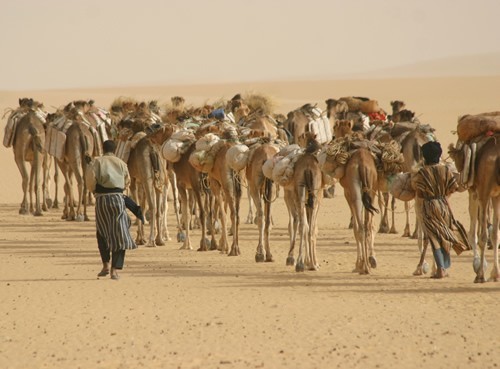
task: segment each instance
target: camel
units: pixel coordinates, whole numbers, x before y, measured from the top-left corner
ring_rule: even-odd
[[[368,148],[360,147],[345,157],[345,163],[343,167],[338,165],[336,156],[328,154],[329,148],[326,149],[326,155],[321,155],[325,162],[321,165],[324,173],[337,177],[344,190],[344,194],[350,208],[353,219],[353,229],[357,247],[357,258],[354,271],[363,274],[370,274],[370,268],[376,268],[377,264],[374,248],[373,217],[373,213],[379,211],[372,205],[377,189],[378,174],[375,160]]]
[[[395,199],[393,198],[391,203],[392,221],[390,229],[389,226],[389,205],[388,207],[389,199],[389,191],[388,174],[382,170],[377,170],[377,187],[379,208],[383,209],[378,232],[381,233],[397,233],[395,227],[395,218],[394,214],[395,206]],[[351,120],[336,120],[334,127],[335,137],[340,138],[344,137],[352,133],[353,121]],[[352,218],[349,227],[352,228],[353,224],[353,220]],[[362,137],[363,136],[358,133],[358,137]],[[371,141],[375,142],[375,138]]]
[[[477,150],[475,160],[473,164],[475,173],[473,182],[469,189],[469,211],[470,221],[469,240],[474,249],[474,269],[476,273],[476,277],[473,283],[485,283],[485,272],[486,266],[485,251],[487,247],[488,233],[487,227],[488,209],[488,205],[491,201],[493,212],[492,237],[492,242],[494,257],[490,280],[497,282],[500,278],[499,270],[498,252],[499,240],[498,235],[499,231],[500,201],[500,144],[499,140],[500,136],[497,134],[492,137],[488,138],[484,144]],[[450,155],[455,162],[458,171],[462,171],[464,162],[463,157],[463,153],[450,147]],[[480,255],[477,255],[477,245],[479,242]],[[476,224],[479,229],[476,232]],[[479,233],[479,239],[477,239],[477,233]]]
[[[240,250],[238,241],[239,231],[239,210],[241,198],[241,172],[236,172],[231,169],[226,159],[226,153],[237,141],[237,133],[235,128],[223,121],[217,121],[203,125],[194,133],[197,138],[203,137],[209,133],[216,134],[223,139],[217,143],[217,150],[213,159],[213,165],[205,169],[208,176],[209,185],[215,200],[215,207],[219,213],[219,217],[221,222],[221,236],[218,247],[214,239],[215,230],[212,222],[210,222],[210,230],[212,237],[212,248],[214,243],[222,253],[228,253],[228,256],[236,256],[240,255]],[[226,219],[226,212],[224,204],[224,200],[230,210],[231,218],[233,239],[230,251],[228,245]]]
[[[66,132],[66,140],[63,157],[56,161],[65,179],[64,189],[65,195],[64,208],[62,218],[67,220],[88,221],[87,208],[87,197],[88,193],[84,178],[85,169],[87,164],[84,160],[85,156],[92,156],[94,149],[94,138],[87,124],[83,122],[81,115],[75,110],[68,112],[68,118],[74,121]],[[78,199],[76,212],[74,206],[75,202],[73,197],[72,180],[74,174],[77,183],[78,191]],[[56,113],[49,116],[51,121],[63,113]]]
[[[189,218],[193,215],[189,206],[188,195],[188,191],[194,198],[199,210],[199,217],[202,235],[198,251],[208,251],[207,243],[209,243],[206,237],[206,226],[205,205],[202,198],[203,191],[202,174],[195,169],[189,161],[189,157],[195,148],[195,143],[192,143],[188,150],[182,154],[178,162],[173,163],[173,169],[175,173],[177,189],[179,194],[181,206],[182,218],[182,227],[185,231],[184,243],[181,249],[192,250],[190,238],[190,222]],[[213,234],[212,233],[211,249],[217,249]]]
[[[317,224],[317,218],[323,191],[324,181],[318,160],[314,154],[320,149],[320,145],[317,143],[313,134],[307,132],[306,137],[302,138],[307,144],[304,152],[295,163],[294,168],[293,176],[290,182],[284,186],[284,198],[289,214],[289,222],[290,248],[286,262],[287,265],[294,265],[294,249],[298,230],[300,239],[299,244],[299,252],[295,268],[296,272],[303,272],[306,267],[310,270],[318,270],[319,266],[316,250]]]
[[[45,209],[46,207],[46,202],[42,197],[45,193],[42,188],[44,176],[42,172],[43,166],[43,162],[48,158],[45,154],[45,134],[44,121],[40,114],[35,111],[39,106],[31,99],[20,99],[20,108],[26,113],[17,123],[15,129],[12,147],[13,147],[14,157],[22,178],[23,199],[20,207],[19,214],[25,215],[31,213],[36,216],[42,216],[42,202]],[[26,162],[30,162],[31,166],[31,170],[29,174],[26,166]],[[28,191],[29,193],[29,204],[28,201]],[[33,201],[33,192],[35,198]]]
[[[146,244],[152,247],[164,245],[164,230],[166,233],[165,214],[167,209],[166,196],[168,181],[166,170],[166,164],[164,160],[158,152],[158,147],[172,135],[173,127],[169,124],[155,124],[147,129],[148,134],[139,141],[136,146],[132,149],[127,163],[131,179],[130,190],[133,198],[139,201],[143,209],[149,208],[150,214],[150,234],[147,244],[144,238],[144,226],[140,222],[136,242],[138,244]],[[140,189],[145,198],[141,199],[139,194]]]
[[[273,189],[273,183],[270,179],[265,177],[262,170],[263,165],[265,161],[272,158],[278,151],[276,147],[267,143],[263,143],[251,151],[246,168],[246,177],[248,181],[248,187],[250,196],[256,208],[257,225],[259,232],[259,238],[255,258],[256,262],[270,262],[274,261],[271,251],[269,241],[271,222],[271,208]]]

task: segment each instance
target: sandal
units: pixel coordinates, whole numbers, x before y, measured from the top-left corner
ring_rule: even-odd
[[[103,277],[108,275],[109,274],[109,270],[105,269],[101,270],[97,275],[99,277]]]

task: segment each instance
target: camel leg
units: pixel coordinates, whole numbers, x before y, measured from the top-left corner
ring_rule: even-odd
[[[34,176],[34,196],[35,194],[34,215],[37,216],[41,216],[43,215],[41,203],[42,196],[41,191],[41,183],[43,178],[42,167],[42,160],[40,152],[34,146],[34,157],[32,169]]]
[[[30,169],[29,184],[28,188],[29,194],[29,211],[32,215],[34,212],[34,202],[33,198],[34,190],[35,184],[34,186],[35,180],[35,167],[33,162],[29,165],[31,165]]]
[[[52,208],[57,209],[59,208],[58,195],[59,185],[58,181],[59,175],[59,169],[57,164],[57,160],[58,159],[54,158],[54,179],[55,193],[54,200],[52,206]]]
[[[152,179],[148,179],[147,183],[143,183],[143,188],[146,201],[149,206],[150,214],[150,231],[149,238],[148,242],[146,246],[151,247],[156,247],[155,241],[156,231],[156,215],[157,211],[156,206],[156,193],[154,188],[154,184]]]
[[[406,222],[402,237],[410,237],[410,232],[409,215],[410,206],[409,208],[409,202],[405,201],[405,208]]]
[[[16,163],[20,172],[22,179],[23,200],[22,200],[19,212],[19,214],[23,215],[27,215],[29,212],[27,195],[28,191],[29,183],[29,176],[24,159],[22,157],[21,159],[15,158]]]
[[[215,181],[211,181],[211,186],[215,197],[216,207],[217,207],[221,224],[221,237],[219,241],[219,248],[221,253],[228,253],[227,229],[226,218],[226,214],[225,210],[220,186],[218,182],[214,180]],[[218,219],[215,216],[214,219]]]
[[[48,211],[52,204],[52,200],[50,198],[50,170],[51,162],[49,158],[46,152],[43,156],[42,174],[43,172],[42,185],[42,211]]]
[[[241,188],[239,183],[239,179],[234,178],[240,174],[233,172],[232,175],[232,187],[234,196],[231,196],[230,191],[225,190],[226,199],[230,209],[232,222],[233,238],[232,246],[228,256],[236,256],[240,255],[239,242],[239,222],[240,224],[239,214],[241,198]]]
[[[169,183],[167,178],[161,192],[158,192],[159,214],[160,218],[159,222],[160,226],[159,226],[157,234],[157,245],[165,245],[165,241],[171,240],[171,238],[168,229],[168,218],[167,220],[168,212],[168,197]],[[158,243],[161,242],[161,244]]]
[[[390,234],[397,234],[397,232],[395,224],[395,209],[396,199],[393,195],[392,197],[391,204],[391,214],[392,216],[391,227],[389,231]]]
[[[206,237],[206,213],[204,207],[202,195],[202,191],[201,187],[198,183],[193,186],[192,193],[197,205],[199,209],[199,215],[201,231],[201,235],[200,246],[198,251],[207,251],[210,245],[210,241]]]
[[[317,226],[317,218],[319,210],[319,203],[320,199],[316,198],[315,202],[314,207],[311,211],[311,220],[309,226],[309,233],[310,247],[311,261],[310,270],[318,270],[320,266],[317,258],[316,248],[317,234],[318,227]]]
[[[473,250],[473,266],[474,272],[478,273],[477,272],[480,266],[481,262],[480,258],[480,254],[478,250],[478,229],[477,225],[478,221],[479,203],[477,198],[477,194],[473,191],[469,189],[469,208],[470,226],[468,236],[469,241],[472,246]],[[483,260],[483,265],[486,270],[487,265],[486,260]]]
[[[305,268],[305,260],[308,257],[306,247],[307,249],[307,242],[306,238],[307,230],[307,218],[305,206],[305,201],[295,201],[298,202],[299,224],[299,235],[300,239],[299,246],[299,251],[297,261],[295,268],[296,272],[303,272]],[[301,188],[299,196],[300,199],[305,199],[305,188]],[[304,257],[304,253],[306,254]]]
[[[476,273],[476,277],[473,283],[484,283],[485,279],[484,275],[485,273],[485,269],[483,263],[485,256],[485,251],[487,243],[487,217],[486,212],[487,210],[485,201],[479,201],[479,227],[480,231],[479,238],[479,245],[481,254],[480,257],[481,258],[480,265]]]
[[[370,267],[374,269],[377,267],[377,263],[374,246],[374,236],[375,238],[373,223],[373,214],[365,209],[364,212],[365,217],[364,226],[364,235],[365,249],[367,250],[368,260]]]
[[[380,222],[378,233],[388,233],[389,231],[388,218],[388,208],[389,194],[387,193],[383,193],[380,191],[378,191],[378,198],[379,208],[382,209],[381,221]]]
[[[422,246],[422,247],[420,259],[415,271],[413,273],[414,276],[419,276],[424,274],[428,272],[424,270],[425,257],[428,245],[428,240],[426,237],[425,239]]]
[[[358,202],[355,200],[348,204],[351,208],[352,217],[353,221],[353,230],[356,242],[357,248],[357,257],[354,271],[360,274],[364,274],[365,270],[364,266],[365,264],[365,259],[363,241],[363,226],[361,221],[362,217],[362,203],[360,198]]]
[[[265,179],[265,186],[264,190],[266,195],[266,199],[264,199],[264,217],[265,221],[264,230],[264,242],[266,253],[266,257],[265,262],[273,262],[274,260],[270,249],[270,245],[269,238],[270,240],[271,218],[271,201],[270,201],[272,193],[273,185],[272,181],[268,179]]]
[[[262,206],[262,196],[260,192],[260,182],[253,185],[249,185],[248,189],[248,193],[250,196],[250,202],[254,202],[256,209],[255,211],[259,236],[258,243],[256,250],[255,259],[256,262],[262,262],[265,260],[263,240],[264,238],[264,216]],[[252,216],[253,219],[253,213]]]
[[[499,223],[500,207],[500,197],[499,196],[492,198],[493,216],[493,229],[492,234],[493,260],[493,268],[491,272],[490,279],[491,281],[498,282],[500,278],[499,269],[498,251],[499,241],[498,237],[500,222]]]
[[[248,186],[247,191],[247,195],[249,203],[249,209],[245,223],[246,224],[253,224],[254,222],[253,204],[255,203],[256,208],[257,207],[257,204],[251,194],[250,186]],[[258,210],[256,209],[256,215]]]
[[[190,234],[189,222],[189,218],[192,213],[188,211],[187,190],[184,185],[178,184],[178,193],[180,200],[181,206],[182,220],[182,224],[184,228],[185,235],[184,238],[184,242],[180,249],[188,250],[192,250],[189,232]]]
[[[169,180],[171,185],[173,197],[173,204],[178,228],[179,232],[181,229],[181,221],[179,211],[180,208],[179,199],[177,180],[175,172],[171,169],[168,173]],[[178,240],[178,242],[182,242],[179,239]]]
[[[166,189],[164,186],[162,191],[155,189],[154,190],[155,195],[156,211],[155,217],[152,219],[155,219],[156,223],[155,244],[158,246],[164,246],[165,242],[163,238],[163,235],[165,223],[164,221],[165,219],[164,215],[166,210],[163,205],[164,205],[163,200],[163,196],[167,197]]]
[[[298,218],[294,201],[292,197],[293,193],[290,191],[285,189],[284,194],[285,203],[286,203],[289,215],[288,231],[290,238],[290,247],[288,255],[286,262],[286,265],[291,266],[295,265],[294,254],[294,250],[296,239],[297,232],[298,228]]]

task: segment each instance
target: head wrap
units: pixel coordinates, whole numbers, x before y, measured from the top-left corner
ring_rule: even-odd
[[[425,161],[425,164],[438,164],[442,153],[442,149],[440,143],[435,141],[431,141],[426,143],[421,147],[423,156]]]

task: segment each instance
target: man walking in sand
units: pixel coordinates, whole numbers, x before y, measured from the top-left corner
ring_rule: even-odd
[[[104,277],[111,273],[111,279],[117,280],[120,278],[117,271],[123,268],[126,250],[137,248],[129,230],[131,222],[126,210],[123,192],[128,185],[130,178],[126,163],[114,155],[115,147],[114,141],[108,140],[103,143],[103,156],[93,160],[87,155],[85,159],[87,163],[86,176],[86,182],[88,189],[94,193],[96,198],[95,212],[98,246],[103,266],[97,277]]]
[[[424,160],[424,166],[412,175],[412,186],[416,192],[416,196],[422,200],[422,226],[425,239],[430,242],[437,267],[437,272],[431,277],[439,279],[448,276],[448,270],[451,265],[450,252],[452,247],[459,256],[461,252],[470,249],[466,233],[461,224],[454,218],[447,198],[458,189],[458,185],[450,169],[446,166],[439,163],[442,152],[441,145],[437,142],[430,141],[421,147]]]

